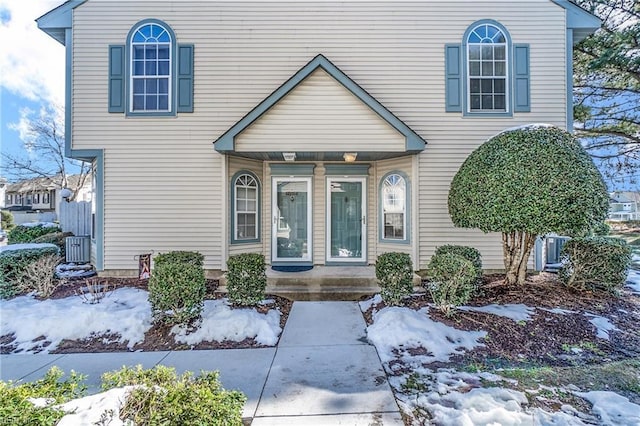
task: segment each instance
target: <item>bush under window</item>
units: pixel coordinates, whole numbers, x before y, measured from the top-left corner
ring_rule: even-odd
[[[468,259],[462,255],[451,252],[444,252],[433,256],[428,266],[427,273],[430,281],[427,286],[437,307],[448,316],[451,314],[453,308],[464,304],[468,302],[474,294],[478,277],[476,266]]]
[[[381,296],[385,303],[389,305],[400,305],[405,297],[409,296],[413,291],[413,268],[411,258],[407,253],[391,252],[382,254],[377,258],[376,265],[376,277],[381,288]]]
[[[265,298],[265,291],[267,282],[266,273],[266,268],[264,255],[257,253],[245,253],[237,255],[230,256],[227,262],[228,271],[226,275],[226,285],[229,299],[234,305],[245,306],[252,306],[256,305]]]

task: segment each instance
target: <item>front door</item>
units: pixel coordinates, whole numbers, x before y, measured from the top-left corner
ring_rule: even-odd
[[[327,183],[327,260],[331,262],[361,262],[366,261],[366,177],[352,177],[333,178],[329,177]]]
[[[311,220],[311,177],[273,177],[272,208],[272,262],[299,263],[312,261]]]

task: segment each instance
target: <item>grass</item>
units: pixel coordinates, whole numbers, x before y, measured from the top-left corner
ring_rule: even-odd
[[[632,402],[640,403],[640,358],[633,358],[620,361],[611,362],[600,364],[575,366],[569,367],[539,367],[506,369],[495,372],[504,377],[518,380],[518,387],[524,389],[535,389],[541,386],[563,387],[572,384],[584,391],[597,390],[606,390],[619,393],[629,398]]]

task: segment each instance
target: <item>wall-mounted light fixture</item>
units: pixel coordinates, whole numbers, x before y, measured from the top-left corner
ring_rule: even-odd
[[[343,155],[343,157],[344,161],[349,163],[354,162],[355,162],[357,157],[357,153],[355,152],[345,152]]]
[[[283,154],[282,154],[285,161],[292,162],[290,161],[295,161],[296,157],[296,153],[294,152],[283,152]]]
[[[71,197],[72,197],[73,193],[70,189],[66,188],[63,188],[60,192],[60,196],[67,202],[69,202]]]

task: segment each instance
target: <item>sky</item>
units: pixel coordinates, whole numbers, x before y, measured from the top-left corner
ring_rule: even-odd
[[[52,105],[64,106],[65,56],[64,46],[37,28],[36,19],[64,2],[64,0],[0,0],[0,145],[3,153],[28,155],[24,148],[23,138],[26,134],[26,118],[36,118],[43,108]],[[6,175],[4,164],[0,164],[0,176]]]

